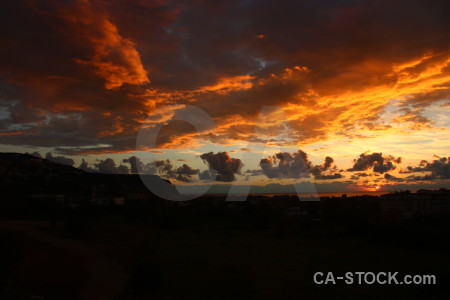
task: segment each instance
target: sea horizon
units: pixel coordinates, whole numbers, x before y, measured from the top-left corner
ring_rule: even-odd
[[[249,197],[254,196],[262,196],[271,198],[277,196],[291,196],[298,195],[302,198],[327,197],[340,197],[345,194],[347,197],[368,195],[373,196],[379,196],[385,194],[393,193],[396,191],[353,191],[351,192],[329,192],[307,193],[249,193],[248,195]],[[222,197],[226,196],[231,195],[235,197],[244,196],[244,194],[240,193],[207,193],[203,195],[198,195],[198,197]],[[181,193],[181,195],[186,196],[193,196],[197,194],[185,194]],[[415,191],[410,192],[416,192]]]

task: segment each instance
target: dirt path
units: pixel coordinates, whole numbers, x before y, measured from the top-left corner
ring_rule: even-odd
[[[39,240],[47,242],[85,260],[90,273],[90,277],[85,287],[80,291],[79,300],[116,300],[123,289],[128,279],[128,275],[123,270],[121,266],[116,263],[106,259],[94,250],[76,241],[55,237],[37,229],[47,226],[48,222],[22,221],[0,221],[0,229],[21,232]]]

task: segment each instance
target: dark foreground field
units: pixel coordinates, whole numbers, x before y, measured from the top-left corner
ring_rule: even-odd
[[[445,220],[412,219],[406,222],[396,222],[374,219],[364,221],[355,217],[319,219],[288,217],[265,208],[241,210],[210,206],[194,210],[186,208],[164,208],[157,218],[127,215],[119,211],[84,216],[80,214],[57,221],[0,221],[1,265],[1,299],[237,299],[379,299],[383,297],[390,299],[448,299],[449,290],[450,266],[448,224]],[[312,274],[319,272],[331,272],[341,276],[346,272],[371,272],[390,271],[405,274],[435,274],[438,284],[431,286],[346,285],[343,281],[333,285],[315,285]]]

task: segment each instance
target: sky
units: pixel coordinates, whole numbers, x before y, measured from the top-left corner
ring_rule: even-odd
[[[2,3],[0,20],[0,151],[27,153],[78,167],[91,172],[157,174],[189,192],[212,183],[218,186],[255,186],[266,192],[280,192],[295,184],[310,192],[386,191],[408,189],[449,187],[450,176],[450,8],[448,1],[358,1],[354,0],[316,1],[239,1],[49,0],[35,1],[7,0]]]

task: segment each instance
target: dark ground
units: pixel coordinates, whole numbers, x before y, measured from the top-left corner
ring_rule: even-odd
[[[312,214],[305,216],[285,216],[281,210],[263,205],[246,205],[230,208],[222,204],[198,203],[183,208],[161,203],[137,208],[118,207],[78,209],[60,218],[52,228],[50,221],[0,221],[1,266],[1,299],[31,299],[31,294],[43,297],[35,299],[256,299],[420,299],[448,299],[450,288],[449,216],[431,217],[417,216],[409,220],[387,220],[359,205],[357,210],[336,206],[328,212],[322,208],[320,219]],[[334,285],[315,285],[312,274],[319,272],[333,272],[340,277],[346,272],[371,271],[398,272],[402,274],[434,274],[437,278],[437,286],[347,285],[341,281]]]

